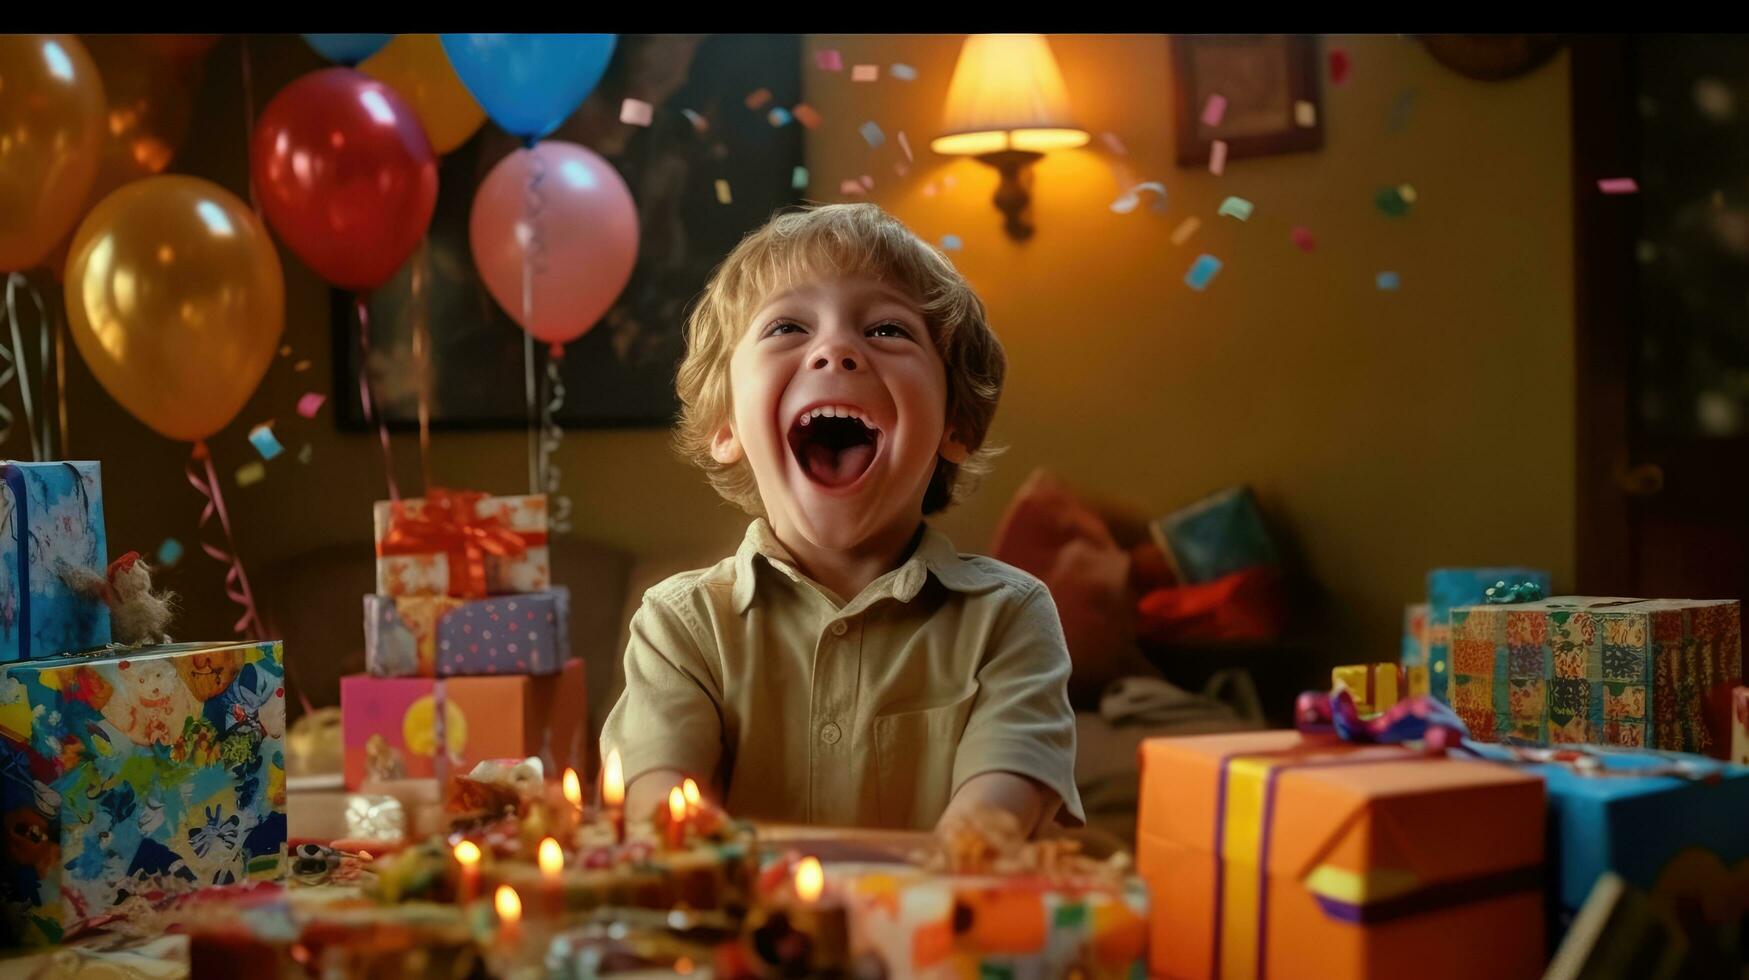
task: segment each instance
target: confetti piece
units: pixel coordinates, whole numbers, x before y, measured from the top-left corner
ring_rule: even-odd
[[[861,195],[866,193],[866,190],[859,181],[852,179],[846,179],[840,183],[840,193],[844,195]]]
[[[1189,269],[1184,280],[1189,287],[1197,291],[1204,291],[1209,284],[1222,267],[1222,261],[1212,255],[1204,253],[1198,256]]]
[[[1412,185],[1406,183],[1398,186],[1397,191],[1400,198],[1406,203],[1411,205],[1415,204],[1418,198],[1418,194]]]
[[[1306,228],[1302,226],[1296,226],[1290,232],[1290,239],[1295,246],[1304,252],[1310,252],[1314,250],[1316,242],[1312,233]]]
[[[947,234],[941,238],[941,246],[943,250],[956,252],[963,250],[963,243],[958,235]]]
[[[934,197],[938,192],[935,182],[931,181],[923,187],[922,192],[925,197]]]
[[[271,423],[263,423],[250,430],[248,439],[264,460],[271,460],[283,452],[283,447],[276,438],[271,427]]]
[[[1201,224],[1200,218],[1192,216],[1186,218],[1175,228],[1170,237],[1171,243],[1176,246],[1181,245],[1197,232]]]
[[[1388,113],[1386,125],[1387,131],[1393,133],[1400,132],[1408,126],[1417,95],[1416,89],[1407,89],[1398,95]]]
[[[1223,201],[1218,210],[1219,215],[1234,217],[1241,221],[1247,221],[1254,211],[1253,203],[1245,199],[1235,196],[1229,196]]]
[[[1375,280],[1377,289],[1381,291],[1396,291],[1401,283],[1398,273],[1391,271],[1381,271],[1376,276]]]
[[[1599,179],[1598,185],[1601,192],[1608,195],[1634,194],[1638,192],[1637,182],[1631,177]]]
[[[158,565],[165,568],[174,567],[181,559],[184,553],[184,548],[180,541],[174,538],[166,538],[156,551],[156,561]]]
[[[1340,85],[1346,82],[1349,75],[1351,65],[1349,56],[1345,50],[1337,48],[1331,50],[1328,54],[1328,65],[1330,77],[1333,84]]]
[[[912,162],[914,157],[905,132],[902,130],[897,133],[897,140],[905,157],[907,162]]]
[[[309,392],[300,397],[297,404],[297,412],[302,418],[311,419],[315,417],[325,402],[326,396],[316,392]]]
[[[732,203],[732,196],[729,182],[725,179],[718,178],[715,182],[715,190],[716,196],[720,204],[727,205]]]
[[[792,121],[793,117],[790,111],[782,107],[773,107],[766,116],[770,125],[775,128],[780,128]]]
[[[843,63],[840,51],[833,49],[826,49],[816,53],[816,65],[819,70],[828,71],[842,71]]]
[[[861,83],[877,81],[879,76],[879,66],[871,64],[862,64],[853,66],[852,73],[852,81]]]
[[[300,373],[309,370],[312,365],[311,360],[305,359],[299,361],[294,364],[293,371]]]
[[[819,112],[804,102],[797,105],[791,110],[795,119],[808,129],[816,128],[822,123],[822,118]]]
[[[903,161],[895,161],[894,166],[895,174],[900,177],[907,176],[909,169],[909,165]]]
[[[1202,124],[1211,128],[1220,126],[1227,106],[1227,99],[1221,94],[1210,94],[1201,116]]]
[[[1314,103],[1304,100],[1297,100],[1294,107],[1294,117],[1296,125],[1302,128],[1311,128],[1317,125],[1317,110]]]
[[[917,72],[913,66],[901,63],[895,63],[889,66],[889,73],[892,78],[907,82],[916,80]]]
[[[1221,140],[1215,140],[1212,144],[1210,153],[1209,168],[1210,173],[1216,176],[1223,175],[1228,153],[1228,144]]]
[[[859,178],[861,183],[865,189],[873,190],[874,182],[872,176],[864,174]]]
[[[260,482],[266,477],[266,469],[263,463],[259,461],[252,461],[239,467],[235,472],[234,478],[238,487],[245,488]]]
[[[1127,149],[1119,137],[1114,133],[1108,131],[1101,134],[1102,141],[1112,153],[1119,155],[1127,155]]]
[[[772,92],[766,88],[761,88],[745,96],[745,103],[748,109],[757,111],[762,108],[772,100]]]
[[[1164,213],[1167,208],[1167,190],[1161,182],[1150,181],[1136,184],[1110,204],[1110,208],[1114,213],[1127,214],[1134,212],[1140,204],[1141,195],[1145,192],[1152,192],[1157,196],[1150,206],[1156,214]]]
[[[681,111],[691,124],[697,133],[702,134],[708,131],[709,125],[707,120],[700,114],[693,110],[685,107]]]
[[[648,127],[651,123],[653,118],[653,106],[645,101],[627,97],[622,103],[620,114],[620,119],[622,123],[644,127]]]
[[[871,148],[876,148],[885,142],[885,135],[880,126],[872,120],[865,123],[859,128],[859,132]]]
[[[309,464],[313,455],[313,445],[306,443],[300,449],[297,455],[297,459],[300,464]]]
[[[279,348],[278,355],[283,358],[288,357],[292,354],[292,349],[290,345],[283,345]]]
[[[803,190],[808,186],[809,180],[809,170],[804,166],[797,166],[793,169],[791,183],[792,189],[799,190]]]
[[[1410,211],[1410,202],[1404,200],[1398,187],[1386,187],[1377,191],[1374,197],[1374,204],[1384,214],[1391,217],[1403,217]]]

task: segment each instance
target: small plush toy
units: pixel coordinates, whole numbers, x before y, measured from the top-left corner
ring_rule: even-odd
[[[62,568],[62,576],[75,592],[102,600],[110,608],[113,643],[129,647],[172,642],[167,631],[173,617],[175,595],[167,591],[153,591],[150,567],[137,552],[130,551],[110,563],[106,578],[84,569]]]

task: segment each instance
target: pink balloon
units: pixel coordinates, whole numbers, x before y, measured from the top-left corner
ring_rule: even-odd
[[[542,141],[532,149],[518,149],[492,169],[476,193],[470,220],[470,243],[476,266],[497,304],[539,341],[561,345],[585,334],[609,310],[631,276],[638,252],[639,232],[637,213],[628,187],[611,164],[590,150],[567,141]],[[532,278],[527,310],[524,306],[524,272]],[[527,220],[533,233],[520,230]]]

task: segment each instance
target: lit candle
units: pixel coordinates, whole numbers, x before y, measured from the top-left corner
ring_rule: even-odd
[[[666,844],[670,849],[677,850],[684,847],[687,815],[687,800],[682,787],[676,786],[671,791],[669,797],[669,818],[666,829]]]
[[[464,840],[455,845],[453,854],[460,867],[460,874],[458,890],[458,899],[461,904],[465,905],[473,901],[477,894],[479,879],[479,869],[482,853],[479,847],[471,841]]]
[[[504,945],[515,945],[521,942],[521,927],[522,903],[516,891],[508,885],[499,885],[494,896],[494,906],[499,922],[498,942]]]
[[[548,836],[539,845],[538,862],[543,882],[543,893],[548,912],[556,917],[563,911],[563,899],[561,879],[564,863],[563,852],[557,840]]]
[[[817,857],[809,856],[798,862],[792,879],[796,903],[787,911],[791,926],[809,938],[810,966],[813,972],[835,973],[845,965],[848,955],[848,924],[847,911],[842,904],[825,896],[825,884],[823,868]]]
[[[574,769],[567,767],[563,774],[562,787],[564,797],[571,806],[580,814],[583,806],[582,794],[579,777]]]
[[[799,861],[794,874],[794,886],[797,897],[806,905],[813,905],[820,899],[824,886],[823,867],[817,857],[809,856]]]
[[[603,768],[602,800],[613,828],[616,843],[623,843],[625,838],[625,827],[624,818],[625,786],[622,761],[619,751],[616,747],[609,754]]]
[[[682,784],[683,793],[688,807],[688,814],[695,814],[700,810],[702,797],[697,784],[691,777],[687,777]]]

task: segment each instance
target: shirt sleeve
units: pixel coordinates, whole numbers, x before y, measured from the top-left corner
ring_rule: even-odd
[[[646,771],[671,768],[716,783],[723,752],[724,731],[720,707],[720,684],[683,612],[649,592],[630,622],[628,646],[624,656],[625,687],[601,730],[602,759],[615,747],[620,751],[627,784]]]
[[[1041,583],[1028,593],[991,638],[991,645],[977,674],[978,692],[955,756],[952,781],[955,793],[968,780],[983,772],[1004,771],[1032,778],[1056,794],[1062,805],[1056,816],[1059,823],[1080,827],[1086,820],[1074,779],[1075,721],[1066,690],[1071,664],[1057,610],[1047,590]]]

